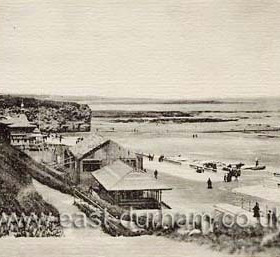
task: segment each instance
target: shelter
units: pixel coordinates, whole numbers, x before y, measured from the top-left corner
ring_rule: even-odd
[[[116,160],[111,164],[91,173],[94,178],[97,185],[97,190],[101,197],[105,198],[105,199],[113,204],[116,204],[123,207],[132,207],[138,209],[159,209],[163,206],[161,205],[168,206],[162,202],[162,190],[171,190],[171,188],[161,184],[151,176],[130,166],[126,164],[120,160]]]

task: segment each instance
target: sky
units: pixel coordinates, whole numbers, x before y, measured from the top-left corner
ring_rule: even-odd
[[[84,96],[91,95],[113,97],[190,98],[280,96],[280,14],[280,1],[265,0],[78,0],[45,1],[41,0],[0,0],[0,93],[73,95]]]

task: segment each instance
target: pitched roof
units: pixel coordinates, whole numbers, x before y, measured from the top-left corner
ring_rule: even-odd
[[[6,125],[11,128],[16,127],[31,127],[36,128],[36,125],[35,125],[28,121],[28,120],[25,114],[20,114],[19,116],[15,117],[8,117],[7,119],[3,120],[1,120],[1,123]]]
[[[152,177],[142,172],[137,172],[131,167],[119,160],[118,160],[113,163],[91,173],[100,184],[108,191],[115,191],[138,190],[165,190],[172,189],[162,184],[161,184]]]
[[[81,141],[75,145],[70,148],[70,150],[75,157],[79,159],[92,150],[108,141],[109,140],[95,134],[92,134],[92,135],[83,139],[83,141]]]

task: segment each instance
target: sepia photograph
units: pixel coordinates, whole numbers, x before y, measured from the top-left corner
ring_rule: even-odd
[[[280,50],[280,0],[274,0],[0,0],[0,257],[232,257],[280,257]]]

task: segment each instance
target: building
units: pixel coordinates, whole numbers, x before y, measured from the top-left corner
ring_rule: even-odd
[[[168,207],[162,200],[162,191],[167,190],[171,190],[171,188],[161,184],[154,178],[142,171],[134,169],[133,167],[119,160],[117,160],[112,163],[91,173],[95,180],[95,189],[101,197],[108,201],[112,204],[116,204],[125,208],[132,207],[136,209],[160,209],[163,207]]]
[[[38,129],[36,125],[28,121],[27,117],[24,113],[23,104],[21,112],[18,116],[12,117],[2,117],[0,120],[0,140],[5,141],[19,149],[24,150],[37,150],[39,145],[43,143],[45,139],[45,136],[41,134],[40,130]]]
[[[143,157],[123,147],[117,143],[109,139],[94,134],[87,138],[86,138],[76,144],[75,146],[71,147],[64,151],[63,156],[59,159],[63,160],[63,167],[69,171],[71,179],[75,184],[79,184],[86,185],[90,186],[92,181],[92,177],[91,173],[103,167],[112,163],[117,160],[121,160],[130,166],[137,170],[143,169]]]

